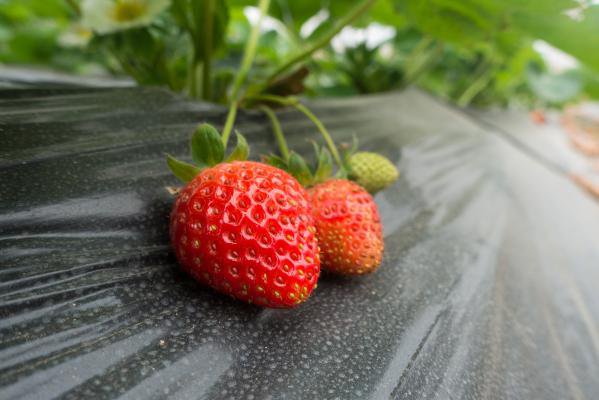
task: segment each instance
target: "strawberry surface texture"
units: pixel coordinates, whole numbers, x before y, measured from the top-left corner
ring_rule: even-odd
[[[200,282],[240,300],[266,307],[281,308],[292,307],[306,300],[316,286],[320,271],[320,263],[316,233],[307,193],[297,180],[282,170],[262,163],[246,161],[217,164],[202,171],[181,190],[175,202],[170,219],[170,237],[177,258],[183,269]]]
[[[315,186],[309,190],[321,257],[322,268],[336,273],[352,275],[364,274],[374,271],[381,263],[384,246],[381,223],[377,207],[372,197],[364,188],[353,182],[343,179],[333,179]]]

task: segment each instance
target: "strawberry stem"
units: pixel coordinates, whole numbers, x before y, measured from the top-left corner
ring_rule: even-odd
[[[238,105],[238,101],[233,101],[230,106],[225,123],[222,133],[222,139],[225,149],[232,130],[236,116]]]
[[[270,4],[270,0],[259,0],[258,7],[260,11],[259,18],[255,25],[253,25],[249,38],[244,49],[244,53],[240,68],[235,78],[231,95],[231,104],[225,125],[222,134],[223,143],[226,147],[235,120],[239,98],[239,93],[241,86],[245,80],[253,62],[255,55],[260,32],[260,28],[263,18],[267,12]]]
[[[341,18],[326,32],[314,42],[295,55],[288,59],[275,70],[269,77],[266,82],[266,86],[273,83],[283,73],[298,63],[303,61],[312,55],[316,51],[330,43],[333,37],[339,33],[344,27],[350,24],[366,11],[377,0],[364,0],[359,3],[345,15]]]
[[[337,149],[332,138],[327,130],[319,119],[306,107],[298,101],[291,104],[293,106],[298,110],[306,115],[315,125],[323,137],[328,146],[330,151],[339,167],[339,168],[343,169],[344,167]]]
[[[203,43],[204,62],[202,72],[202,98],[208,100],[211,98],[211,84],[212,86],[211,78],[212,50],[214,14],[215,4],[215,0],[206,0],[204,3],[204,7],[203,36],[204,34]]]
[[[287,143],[283,133],[278,119],[273,111],[270,107],[263,105],[262,104],[259,108],[266,114],[270,121],[272,126],[273,132],[277,141],[282,157],[285,162],[289,162],[289,151]]]
[[[336,163],[341,169],[345,169],[344,165],[342,162],[338,151],[331,136],[320,120],[304,105],[295,97],[284,97],[266,94],[251,96],[249,99],[254,100],[276,103],[285,106],[292,106],[305,115],[313,122],[323,137]]]

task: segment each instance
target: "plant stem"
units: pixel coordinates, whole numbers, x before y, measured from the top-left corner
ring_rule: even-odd
[[[229,138],[235,121],[238,105],[238,101],[235,100],[230,104],[229,109],[223,130],[222,135],[222,139],[225,149]]]
[[[339,167],[343,169],[343,164],[340,157],[336,147],[330,135],[324,126],[318,118],[306,107],[298,101],[291,104],[293,106],[298,110],[306,115],[315,125],[320,132],[328,146],[330,151]]]
[[[329,133],[322,123],[313,113],[296,98],[290,97],[283,97],[274,95],[264,94],[250,97],[253,100],[259,100],[276,103],[281,105],[294,107],[308,117],[315,125],[323,137],[333,157],[340,168],[344,167],[337,149]]]
[[[201,75],[203,68],[202,62],[197,60],[195,57],[192,61],[190,73],[190,86],[189,91],[190,97],[194,98],[198,98],[200,94],[201,90],[201,85],[202,81],[197,78]]]
[[[240,68],[236,76],[233,87],[231,98],[235,101],[239,99],[237,98],[240,88],[244,81],[251,67],[256,51],[260,29],[261,22],[268,9],[271,0],[259,0],[259,5],[258,5],[260,12],[259,18],[257,22],[252,28],[248,41],[245,46],[244,53]]]
[[[76,0],[66,0],[66,2],[72,9],[77,16],[80,16],[81,14],[81,10],[78,3],[77,4]]]
[[[490,82],[493,76],[493,69],[489,61],[483,62],[481,70],[482,70],[477,78],[471,85],[467,87],[457,100],[457,105],[460,107],[466,107]]]
[[[260,0],[258,5],[260,12],[259,18],[257,22],[252,28],[249,38],[244,49],[244,53],[240,68],[235,78],[231,95],[231,102],[225,125],[223,129],[222,136],[223,143],[226,148],[235,120],[239,99],[239,91],[251,67],[256,51],[260,30],[260,26],[264,16],[266,13],[270,4],[270,0]]]
[[[211,60],[212,52],[213,30],[214,14],[215,4],[214,0],[204,0],[204,18],[203,29],[204,33],[203,42],[204,47],[203,51],[203,55],[202,86],[202,98],[208,100],[211,98]]]
[[[259,108],[265,113],[270,120],[272,125],[273,132],[277,141],[282,157],[285,162],[288,162],[289,158],[289,151],[287,143],[283,133],[278,119],[273,111],[270,107],[263,105],[262,104]]]
[[[188,61],[187,77],[188,93],[191,98],[197,98],[197,91],[196,68],[196,52],[197,51],[193,50],[191,56]]]
[[[343,28],[351,23],[367,10],[376,0],[363,0],[357,5],[347,14],[337,21],[329,31],[324,34],[320,38],[297,54],[291,57],[277,68],[266,81],[266,86],[272,83],[283,73],[299,62],[307,58],[319,49],[327,45],[333,37],[343,29]]]
[[[432,65],[436,54],[440,49],[440,44],[433,44],[435,42],[429,37],[423,37],[413,50],[408,55],[405,62],[405,70],[404,87],[418,79],[431,65]],[[433,47],[429,48],[432,43]]]

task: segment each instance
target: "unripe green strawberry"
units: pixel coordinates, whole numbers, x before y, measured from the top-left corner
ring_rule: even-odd
[[[350,156],[349,162],[353,179],[370,193],[375,193],[389,186],[399,178],[399,172],[393,164],[386,158],[376,153],[370,152],[358,152]]]

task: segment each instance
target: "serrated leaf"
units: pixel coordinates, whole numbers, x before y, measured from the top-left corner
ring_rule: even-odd
[[[318,164],[313,179],[315,183],[323,182],[329,178],[332,174],[333,168],[333,162],[332,157],[330,153],[327,148],[322,148],[318,156]]]
[[[289,171],[301,184],[305,186],[311,184],[313,180],[312,175],[308,166],[303,158],[298,154],[292,151],[289,158]]]
[[[191,142],[191,152],[192,158],[200,167],[213,166],[223,161],[224,157],[224,146],[220,135],[214,127],[208,124],[201,124],[192,135]]]
[[[247,160],[249,153],[249,146],[245,138],[242,134],[235,130],[237,141],[236,145],[234,149],[227,159],[228,162],[233,161],[243,161]]]
[[[180,180],[185,183],[191,181],[197,174],[201,172],[201,169],[196,166],[179,160],[170,155],[167,154],[167,163],[170,169],[175,176]]]

